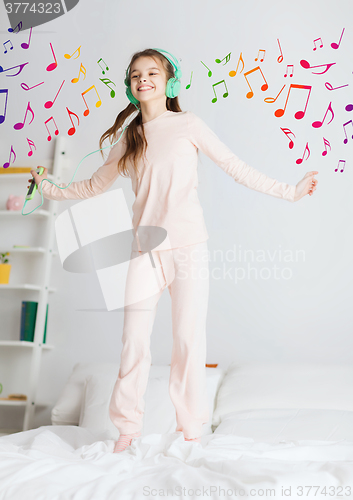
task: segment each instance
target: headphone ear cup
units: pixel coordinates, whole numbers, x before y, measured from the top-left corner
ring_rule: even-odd
[[[133,95],[131,91],[131,89],[129,85],[126,88],[126,95],[131,103],[136,105],[139,104],[139,100],[136,99]]]
[[[180,91],[181,87],[181,82],[177,79],[179,78],[170,78],[167,83],[166,89],[166,93],[167,97],[172,98],[177,97]]]

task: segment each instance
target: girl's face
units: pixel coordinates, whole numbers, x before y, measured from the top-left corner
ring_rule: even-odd
[[[166,74],[164,68],[156,57],[156,60],[150,57],[141,57],[136,59],[131,67],[131,89],[133,96],[137,98],[141,102],[146,102],[157,99],[162,99],[166,100],[165,90],[166,88]]]

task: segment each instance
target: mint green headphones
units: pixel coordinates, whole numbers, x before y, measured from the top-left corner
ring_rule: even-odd
[[[179,93],[181,88],[181,84],[180,79],[182,76],[182,72],[178,61],[173,55],[168,52],[161,49],[153,49],[159,52],[169,54],[171,58],[164,54],[165,56],[175,68],[175,77],[168,80],[166,88],[166,96],[170,98],[177,97]],[[126,71],[124,82],[126,86],[126,95],[131,103],[133,103],[138,110],[139,110],[137,105],[140,101],[134,97],[131,91],[131,88],[129,84],[128,77],[129,66]]]

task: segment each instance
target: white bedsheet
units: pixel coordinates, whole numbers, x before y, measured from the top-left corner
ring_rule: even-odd
[[[113,454],[114,441],[76,426],[46,426],[0,438],[0,500],[116,500],[170,497],[183,498],[237,498],[243,496],[254,498],[311,498],[315,499],[342,498],[353,500],[353,442],[345,439],[333,440],[307,440],[266,442],[257,437],[253,438],[245,435],[236,435],[235,426],[239,419],[239,415],[228,416],[222,424],[225,434],[220,426],[214,434],[202,436],[202,444],[185,442],[181,431],[170,434],[152,434],[136,439],[130,448],[119,454]],[[276,421],[288,422],[288,414],[282,414],[279,410]],[[257,426],[261,426],[261,419],[254,416]],[[308,490],[308,486],[320,487],[316,489]],[[288,490],[285,496],[282,488]],[[322,493],[326,485],[326,495]]]

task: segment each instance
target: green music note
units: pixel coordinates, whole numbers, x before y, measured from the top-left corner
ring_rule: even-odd
[[[219,84],[223,82],[227,91],[223,94],[223,98],[224,98],[228,97],[229,93],[228,95],[228,90],[226,85],[225,80],[220,80],[222,81],[215,83],[217,84],[213,84],[213,90],[215,94],[215,98],[213,100],[212,98],[212,103],[213,103],[217,102],[217,98],[216,93],[214,87]]]

